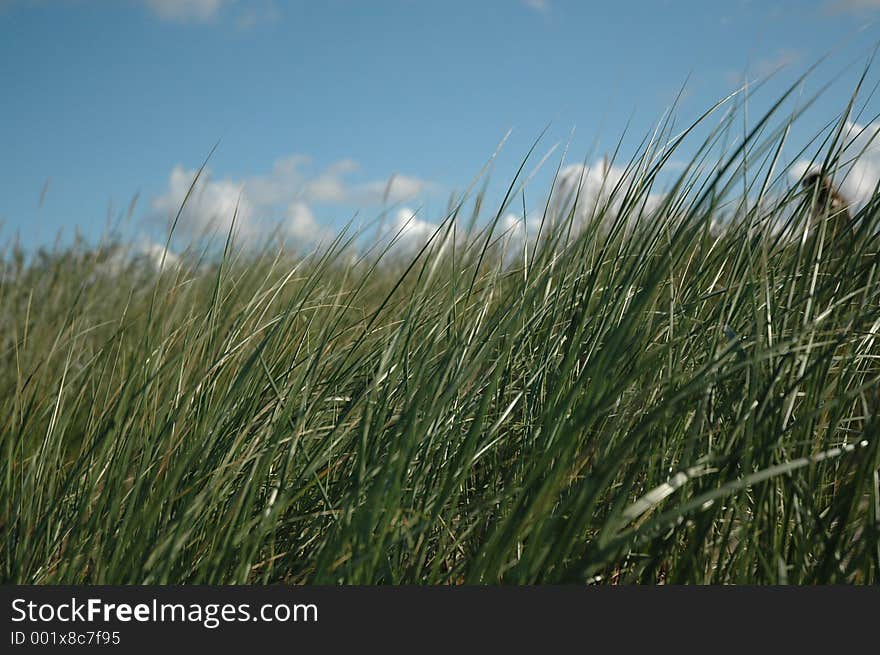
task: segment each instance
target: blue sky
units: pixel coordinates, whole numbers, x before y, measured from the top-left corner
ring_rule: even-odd
[[[513,130],[495,167],[493,192],[508,182],[532,141],[549,124],[540,152],[571,139],[568,158],[576,162],[611,151],[629,122],[623,153],[634,148],[689,79],[678,113],[682,123],[736,87],[744,74],[755,77],[785,66],[756,103],[755,111],[786,83],[828,51],[833,56],[805,83],[807,92],[845,72],[793,130],[792,142],[805,141],[844,108],[848,94],[879,36],[880,0],[772,2],[495,0],[465,2],[221,0],[0,0],[0,242],[17,233],[28,248],[52,242],[60,229],[69,238],[75,226],[92,241],[105,230],[109,210],[114,218],[140,193],[127,234],[161,238],[164,223],[200,163],[218,140],[220,144],[209,164],[211,177],[187,224],[194,233],[211,215],[225,213],[244,188],[244,231],[258,232],[273,220],[288,223],[290,238],[306,241],[338,228],[356,213],[365,219],[377,215],[387,188],[392,205],[419,208],[422,216],[439,219],[451,192],[465,188],[508,130]],[[529,190],[537,203],[550,184],[547,175],[537,175]]]

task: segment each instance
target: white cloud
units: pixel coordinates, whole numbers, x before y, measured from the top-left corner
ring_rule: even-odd
[[[633,224],[645,214],[649,214],[659,206],[662,200],[662,194],[649,194],[633,188],[634,176],[632,171],[627,172],[625,168],[609,164],[606,159],[586,166],[577,164],[567,166],[560,171],[551,204],[550,215],[557,222],[566,220],[573,210],[573,226],[577,229],[583,228],[597,212],[605,212],[605,223],[612,221],[621,211],[624,200],[633,201],[632,195],[636,193],[641,211],[629,211],[627,217]]]
[[[310,244],[330,236],[330,230],[318,223],[308,205],[302,202],[293,202],[288,206],[285,216],[285,221],[282,225],[283,234],[294,239],[299,243]]]
[[[865,204],[872,196],[880,182],[880,122],[875,122],[865,126],[854,123],[847,124],[852,141],[844,152],[844,158],[854,157],[856,158],[841,185],[841,192],[860,206]]]
[[[439,225],[419,218],[416,211],[408,207],[402,207],[397,210],[391,223],[386,232],[386,238],[395,239],[394,248],[399,252],[412,253],[422,248],[438,230]]]
[[[207,22],[215,18],[225,6],[231,4],[231,0],[144,0],[144,4],[161,19],[174,22]]]
[[[224,234],[229,230],[237,204],[238,212],[235,231],[238,237],[247,240],[263,238],[276,226],[281,226],[281,237],[301,244],[317,242],[330,236],[329,230],[318,222],[313,211],[313,205],[361,207],[377,206],[386,202],[394,204],[415,198],[434,187],[429,183],[414,177],[394,175],[385,180],[376,180],[363,183],[352,183],[348,177],[360,168],[354,160],[344,159],[334,163],[310,177],[306,172],[311,160],[303,155],[295,154],[276,160],[268,174],[250,176],[239,180],[227,179],[213,179],[207,169],[198,182],[181,215],[178,227],[181,233],[194,238],[216,232]],[[197,172],[178,165],[171,171],[165,191],[151,201],[153,217],[165,220],[172,219],[180,207]],[[405,240],[410,241],[417,236],[424,221],[417,221],[406,228]]]
[[[848,121],[845,126],[845,147],[840,156],[840,169],[834,177],[842,196],[857,209],[865,205],[871,198],[880,181],[880,122],[869,123],[867,126]],[[790,172],[792,179],[797,181],[811,168],[819,168],[815,163],[811,166],[809,160],[800,160],[792,165]]]
[[[132,265],[140,269],[157,272],[163,270],[173,269],[181,264],[181,258],[170,250],[166,250],[165,245],[157,243],[147,238],[141,237],[130,245],[114,247],[105,260],[96,266],[95,273],[99,275],[108,275],[115,276],[120,274]]]
[[[133,256],[137,259],[142,258],[147,262],[156,270],[163,270],[163,268],[176,268],[180,263],[180,257],[166,248],[164,244],[159,244],[149,240],[145,239],[138,242],[133,249]]]
[[[502,216],[498,223],[497,230],[500,237],[501,244],[505,251],[508,259],[514,259],[522,254],[524,246],[530,248],[535,244],[541,224],[543,210],[534,212],[530,211],[524,217],[510,212]]]
[[[499,220],[499,227],[503,236],[515,243],[521,243],[526,235],[526,224],[522,217],[511,213],[507,213]]]
[[[180,230],[191,236],[198,236],[216,231],[225,234],[230,228],[235,217],[237,233],[241,236],[248,237],[253,235],[254,227],[252,223],[254,216],[254,209],[247,197],[242,192],[242,185],[231,180],[215,180],[211,179],[209,170],[205,170],[193,190],[182,211],[178,225]],[[151,206],[156,215],[162,218],[173,219],[182,205],[197,173],[197,170],[188,170],[177,164],[171,171],[166,192],[151,200]]]
[[[424,242],[437,230],[438,225],[421,219],[417,217],[417,212],[407,207],[402,207],[396,212],[394,224],[395,232],[400,231],[402,237]]]

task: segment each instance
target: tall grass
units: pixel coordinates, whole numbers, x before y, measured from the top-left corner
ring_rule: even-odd
[[[523,202],[522,167],[501,206],[487,212],[484,197],[461,197],[427,247],[404,258],[388,252],[353,258],[357,237],[350,233],[305,257],[279,247],[241,248],[228,241],[222,255],[146,273],[143,266],[110,267],[112,248],[74,247],[37,257],[7,250],[0,282],[0,508],[2,580],[20,583],[743,583],[877,583],[880,572],[878,275],[877,196],[855,216],[856,233],[830,231],[814,196],[789,182],[779,157],[797,111],[780,118],[781,102],[730,145],[740,117],[730,98],[680,134],[663,122],[626,165],[630,171],[585,223],[573,212],[545,211],[531,238],[513,242],[500,229],[502,214]],[[842,118],[806,147],[830,175],[841,164]],[[713,122],[687,168],[661,190],[656,180],[682,142]]]

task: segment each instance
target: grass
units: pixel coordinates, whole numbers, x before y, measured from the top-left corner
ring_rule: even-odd
[[[221,257],[184,256],[184,263],[151,274],[143,266],[111,267],[114,246],[75,246],[32,257],[8,247],[0,279],[0,568],[5,583],[757,583],[877,583],[880,573],[878,222],[878,196],[856,215],[857,234],[831,231],[810,194],[788,183],[779,156],[797,111],[780,119],[781,102],[735,141],[729,139],[742,118],[734,97],[714,108],[678,137],[664,121],[627,164],[631,172],[584,226],[574,214],[545,212],[538,235],[519,244],[501,235],[501,216],[524,200],[521,169],[501,206],[487,211],[484,196],[460,198],[427,248],[404,259],[391,253],[352,257],[358,236],[349,232],[311,255],[298,256],[270,242],[255,250],[227,242]],[[671,182],[650,217],[643,207],[671,155],[719,115],[689,165]],[[805,148],[825,153],[818,163],[831,172],[842,163],[842,118]]]

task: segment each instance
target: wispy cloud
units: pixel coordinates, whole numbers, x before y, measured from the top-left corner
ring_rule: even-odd
[[[235,231],[239,238],[246,240],[261,239],[278,226],[282,238],[305,244],[321,241],[330,235],[330,230],[315,218],[314,207],[366,207],[400,203],[424,195],[434,189],[431,183],[413,176],[392,175],[387,178],[354,183],[350,177],[360,169],[358,163],[350,159],[337,161],[315,174],[310,174],[311,159],[299,153],[276,160],[269,173],[236,179],[227,178],[215,179],[209,169],[203,172],[184,208],[177,228],[189,237],[230,230],[235,215]],[[165,190],[151,200],[151,219],[165,221],[176,216],[198,171],[178,165],[171,170]]]
[[[243,6],[235,19],[235,24],[238,29],[243,30],[247,30],[256,26],[266,24],[277,23],[281,18],[281,12],[278,8],[273,0],[267,0],[261,4],[250,2]]]
[[[759,58],[753,62],[750,62],[744,71],[728,71],[727,76],[727,82],[732,85],[739,85],[748,79],[753,80],[767,77],[775,74],[787,67],[791,66],[801,60],[802,56],[799,51],[789,48],[782,48],[770,55]]]
[[[281,15],[273,0],[250,0],[240,3],[235,0],[128,0],[127,4],[131,7],[142,7],[152,16],[162,21],[183,24],[211,24],[225,18],[232,20],[239,29],[247,29],[258,24],[277,21]],[[29,8],[44,8],[56,6],[74,7],[97,4],[99,0],[0,0],[0,11],[16,7]]]
[[[243,181],[249,196],[261,205],[270,205],[290,199],[294,195],[299,199],[311,203],[340,204],[367,206],[384,202],[391,203],[405,202],[432,189],[432,184],[420,178],[395,173],[386,178],[357,183],[351,181],[351,176],[361,168],[354,159],[342,159],[331,164],[317,173],[310,173],[311,159],[303,154],[294,154],[277,160],[268,174],[248,177]]]
[[[225,7],[231,4],[235,0],[143,0],[146,7],[162,20],[184,23],[189,22],[208,22],[215,19]]]
[[[522,4],[526,7],[540,13],[548,13],[550,10],[550,5],[549,0],[522,0]]]
[[[863,13],[880,10],[880,0],[833,0],[826,5],[829,10],[836,12]]]

